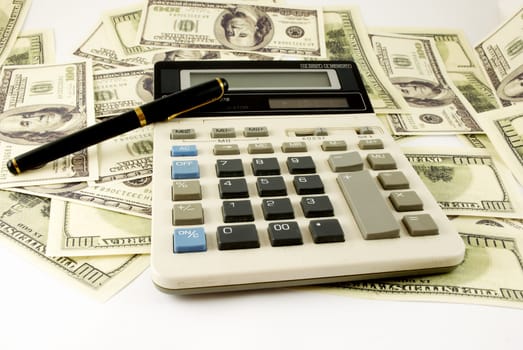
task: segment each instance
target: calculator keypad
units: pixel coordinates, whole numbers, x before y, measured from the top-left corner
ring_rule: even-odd
[[[386,151],[384,142],[370,126],[351,131],[358,137],[355,143],[345,138],[331,138],[326,128],[316,128],[312,133],[301,130],[295,131],[293,136],[277,145],[271,138],[271,129],[267,126],[248,126],[243,131],[230,127],[211,128],[209,137],[212,142],[199,142],[194,129],[173,129],[170,133],[173,143],[170,152],[172,163],[171,167],[174,239],[173,253],[199,252],[207,250],[206,238],[216,240],[218,250],[259,248],[265,236],[272,247],[302,245],[306,234],[314,244],[332,244],[347,243],[348,236],[337,215],[347,215],[347,209],[335,208],[330,198],[331,191],[341,192],[364,240],[398,239],[402,225],[408,234],[413,237],[438,234],[438,226],[428,213],[423,212],[423,201],[410,186],[408,179],[398,166],[394,156]],[[207,205],[205,194],[200,183],[204,178],[217,189],[221,204],[219,208]],[[205,211],[218,211],[221,215],[221,222],[212,233],[205,223]],[[217,158],[212,162],[215,172],[201,171],[197,156],[201,153]],[[291,139],[297,137],[312,138],[314,142]],[[403,217],[393,213],[406,213]],[[314,150],[316,156],[309,155]]]

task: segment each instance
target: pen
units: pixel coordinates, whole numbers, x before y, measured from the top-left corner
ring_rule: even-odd
[[[20,174],[26,170],[36,168],[46,163],[126,132],[141,127],[160,121],[170,120],[180,115],[221,99],[228,88],[228,82],[222,78],[215,79],[171,94],[135,108],[118,116],[113,117],[69,135],[31,150],[7,161],[7,169],[13,174]]]

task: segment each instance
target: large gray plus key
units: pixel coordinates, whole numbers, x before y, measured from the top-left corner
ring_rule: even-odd
[[[370,239],[393,238],[399,236],[399,224],[390,211],[391,210],[380,193],[376,183],[368,170],[363,170],[354,172],[341,174],[337,177],[337,181],[347,202],[349,205],[359,227],[364,239]]]

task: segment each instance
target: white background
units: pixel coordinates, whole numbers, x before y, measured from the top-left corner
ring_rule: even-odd
[[[158,349],[165,344],[170,349],[322,349],[395,348],[420,349],[523,349],[523,311],[516,309],[457,304],[410,302],[374,301],[295,289],[288,289],[187,297],[179,297],[161,293],[152,285],[149,269],[108,302],[102,303],[92,300],[25,259],[0,241],[0,349]],[[344,1],[293,0],[288,3],[313,4],[359,4],[367,26],[418,26],[463,28],[473,45],[496,28],[500,21],[522,5],[521,0],[436,0],[376,0]],[[136,1],[74,0],[34,0],[24,29],[54,28],[58,63],[72,58],[72,53],[91,32],[104,10],[110,10]]]

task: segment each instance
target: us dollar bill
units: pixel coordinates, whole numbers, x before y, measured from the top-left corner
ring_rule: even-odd
[[[135,55],[131,57],[125,57],[118,53],[107,33],[104,22],[100,21],[91,33],[80,45],[74,52],[76,56],[90,59],[97,63],[101,68],[103,64],[108,69],[122,67],[129,67],[145,65],[152,65],[156,52],[148,52],[141,55]]]
[[[477,113],[483,112],[494,109],[500,108],[501,104],[490,82],[486,77],[477,56],[462,30],[458,29],[436,28],[420,28],[406,27],[404,28],[381,28],[377,31],[409,35],[413,35],[432,38],[435,44],[443,63],[447,73],[453,83],[472,106]]]
[[[152,101],[154,99],[153,92],[153,69],[150,67],[140,67],[124,68],[95,72],[93,78],[94,92],[95,114],[97,118],[102,118],[117,115],[128,111],[133,108]]]
[[[382,33],[371,33],[370,37],[379,62],[390,80],[406,100],[409,106],[409,114],[394,114],[389,116],[389,121],[395,134],[441,134],[478,133],[482,131],[475,118],[475,112],[473,108],[452,83],[451,79],[446,74],[445,69],[434,42],[431,38]]]
[[[3,65],[10,54],[13,46],[14,46],[18,35],[23,25],[31,4],[31,0],[4,0],[0,6],[0,65]]]
[[[124,181],[112,181],[98,185],[85,182],[30,186],[10,188],[13,191],[36,195],[48,198],[55,198],[94,207],[147,218],[150,218],[152,213],[152,176],[145,177]]]
[[[54,37],[51,30],[38,30],[36,31],[28,31],[19,34],[16,41],[4,63],[6,65],[21,65],[44,64],[55,63],[55,50]]]
[[[523,218],[523,203],[518,186],[509,170],[497,155],[491,155],[486,149],[462,148],[443,148],[431,149],[420,147],[413,148],[401,147],[402,151],[445,213],[449,215],[463,215],[514,218]]]
[[[219,50],[253,52],[258,52],[277,55],[289,55],[313,58],[326,56],[322,12],[321,8],[276,6],[271,4],[229,3],[167,0],[148,0],[142,13],[138,35],[140,44],[163,47],[168,46],[174,49]]]
[[[90,62],[83,61],[69,63],[40,65],[4,66],[0,74],[0,151],[2,164],[13,158],[34,148],[75,132],[94,123],[92,75]],[[17,186],[82,181],[93,181],[98,178],[98,165],[96,148],[92,147],[52,161],[35,171],[27,171],[19,175],[11,175],[5,167],[0,167],[0,188]]]
[[[466,246],[465,260],[456,269],[449,273],[426,276],[368,281],[340,283],[313,289],[354,297],[362,297],[372,299],[448,302],[478,304],[519,308],[523,308],[523,258],[521,248],[523,244],[523,228],[520,221],[505,219],[481,217],[459,217],[452,220]]]
[[[166,48],[161,50],[149,51],[127,57],[121,56],[113,46],[112,41],[108,39],[104,25],[102,21],[82,44],[75,50],[74,55],[93,60],[93,71],[100,71],[122,67],[149,66],[152,68],[153,64],[159,61],[190,60],[244,60],[248,59],[255,60],[272,60],[274,57],[256,52],[248,52],[208,50],[178,49]]]
[[[509,18],[494,31],[474,47],[478,54],[489,79],[496,90],[498,96],[505,107],[515,104],[521,104],[523,100],[523,30],[523,7],[510,18]]]
[[[106,183],[112,181],[123,181],[140,178],[152,175],[152,165],[153,159],[152,155],[153,149],[153,145],[152,126],[145,126],[117,136],[98,144],[99,160],[99,176],[95,183],[100,184]]]
[[[89,256],[135,254],[150,253],[150,219],[124,214],[56,199],[51,199],[50,219],[46,254],[50,256]]]
[[[141,55],[148,52],[161,50],[158,47],[141,45],[137,42],[136,38],[138,34],[138,28],[142,14],[143,8],[143,4],[134,5],[106,12],[102,16],[102,20],[108,37],[111,41],[114,48],[120,57],[127,57],[135,55]]]
[[[323,12],[325,31],[325,38],[328,58],[332,60],[352,60],[357,64],[365,87],[375,111],[379,113],[398,113],[405,112],[408,108],[407,104],[399,92],[391,83],[380,66],[375,54],[372,48],[365,25],[363,21],[358,7],[324,7]]]
[[[513,174],[520,184],[523,184],[523,106],[519,105],[503,108],[502,110],[492,111],[483,114],[481,120],[481,125],[492,143],[492,147],[496,150],[511,170]]]
[[[129,255],[84,257],[46,256],[50,207],[50,200],[45,198],[7,191],[0,189],[0,244],[8,245],[34,263],[35,268],[44,269],[100,300],[107,300],[128,284],[149,266],[149,256],[135,254]]]

